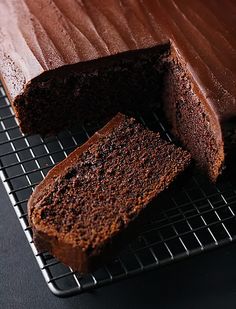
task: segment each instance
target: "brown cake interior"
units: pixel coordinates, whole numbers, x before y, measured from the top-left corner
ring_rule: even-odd
[[[160,45],[156,47],[121,54],[92,62],[69,66],[48,72],[33,80],[26,88],[23,94],[15,100],[15,111],[21,121],[20,125],[24,133],[39,133],[43,134],[53,133],[73,122],[78,122],[86,127],[97,128],[101,127],[107,122],[118,112],[122,112],[128,115],[134,115],[138,112],[150,110],[155,110],[164,102],[164,112],[172,128],[172,133],[190,152],[200,168],[207,173],[211,180],[215,181],[221,171],[224,160],[224,154],[222,138],[218,120],[209,112],[208,105],[196,95],[191,77],[187,72],[175,53],[174,57],[169,45]]]
[[[92,62],[83,64],[84,67],[74,65],[58,69],[53,72],[48,72],[33,80],[26,88],[23,95],[19,96],[14,102],[15,110],[20,121],[20,125],[23,132],[28,134],[37,133],[44,135],[56,132],[67,125],[76,122],[88,126],[102,127],[106,123],[119,112],[132,114],[136,111],[146,110],[148,108],[156,108],[159,101],[162,87],[162,63],[161,58],[168,47],[163,45],[157,47],[140,51],[134,51]]]
[[[222,169],[222,165],[224,161],[224,146],[222,140],[221,132],[218,126],[218,122],[214,115],[209,111],[203,101],[200,100],[193,88],[193,83],[183,66],[177,58],[170,57],[165,63],[164,85],[164,89],[162,97],[162,101],[164,102],[164,110],[172,130],[172,132],[185,148],[189,150],[193,159],[195,160],[202,171],[207,171],[209,177],[212,181],[216,180]]]
[[[31,222],[34,232],[36,244],[48,250],[64,262],[83,272],[91,270],[92,265],[101,254],[106,251],[106,246],[135,219],[148,203],[170,184],[173,180],[189,163],[190,157],[187,152],[161,139],[159,135],[146,129],[133,119],[118,114],[103,131],[96,135],[86,144],[73,153],[53,170],[49,174],[33,195],[29,203],[29,211]],[[67,253],[74,254],[74,259]],[[74,250],[68,250],[68,246]]]

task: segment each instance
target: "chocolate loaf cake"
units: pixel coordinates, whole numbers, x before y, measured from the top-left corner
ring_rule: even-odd
[[[206,171],[211,179],[215,180],[221,171],[225,155],[224,146],[228,132],[227,122],[235,123],[236,115],[236,39],[236,2],[232,0],[222,1],[169,0],[143,1],[90,0],[86,1],[42,0],[0,1],[0,74],[23,132],[45,134],[56,131],[75,120],[88,123],[99,120],[105,121],[119,111],[126,112],[138,108],[142,109],[149,102],[151,106],[162,99],[164,110],[174,133],[191,153],[201,168]]]
[[[66,264],[81,272],[87,272],[96,268],[99,263],[116,252],[117,240],[122,233],[126,233],[128,226],[142,211],[152,199],[153,199],[171,183],[175,177],[187,167],[190,161],[190,155],[185,151],[161,139],[159,135],[146,129],[134,119],[118,114],[102,129],[93,135],[85,144],[78,148],[63,161],[53,168],[42,182],[37,186],[28,203],[29,218],[33,231],[35,243],[41,250],[47,250]]]

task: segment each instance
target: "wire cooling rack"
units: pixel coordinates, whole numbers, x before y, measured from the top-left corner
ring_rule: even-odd
[[[174,186],[155,201],[150,214],[141,225],[139,235],[112,261],[93,273],[83,276],[62,264],[46,252],[39,252],[33,243],[31,230],[27,218],[27,201],[36,184],[40,182],[54,165],[62,160],[74,149],[86,141],[92,132],[88,132],[85,128],[77,128],[62,132],[57,136],[43,139],[39,136],[27,136],[21,134],[10,105],[3,89],[0,85],[0,175],[31,248],[49,288],[55,294],[59,296],[68,296],[118,280],[183,258],[233,241],[236,237],[235,213],[236,209],[236,180],[227,176],[221,178],[216,185],[211,184],[203,177],[196,175],[187,176],[187,180],[176,181]],[[139,117],[142,122],[152,129],[161,131],[169,137],[156,113],[148,113]]]

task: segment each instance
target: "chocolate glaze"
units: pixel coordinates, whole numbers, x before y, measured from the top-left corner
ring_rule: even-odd
[[[194,88],[201,98],[207,103],[209,108],[221,122],[236,116],[236,2],[232,0],[222,1],[154,0],[141,1],[137,0],[118,1],[114,0],[91,0],[87,1],[65,0],[9,0],[0,2],[0,71],[2,79],[12,100],[22,93],[27,83],[41,74],[69,64],[83,63],[82,69],[89,61],[124,52],[138,49],[147,48],[170,41],[173,49],[184,62],[189,73],[193,79]]]

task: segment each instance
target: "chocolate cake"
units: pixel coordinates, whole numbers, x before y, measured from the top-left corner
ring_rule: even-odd
[[[190,155],[185,151],[168,142],[161,139],[159,133],[155,133],[145,128],[134,119],[118,113],[105,127],[96,133],[83,145],[70,154],[67,158],[52,169],[41,183],[37,186],[28,203],[29,218],[33,231],[35,243],[41,250],[47,250],[66,264],[81,272],[87,272],[96,268],[99,263],[116,252],[119,236],[127,232],[127,228],[133,220],[135,220],[146,206],[152,200],[172,182],[175,177],[187,167],[190,161]]]
[[[149,102],[151,107],[162,98],[164,110],[174,133],[191,153],[201,168],[206,171],[212,180],[216,180],[221,170],[225,155],[224,146],[228,132],[227,122],[235,123],[236,115],[236,26],[236,2],[232,0],[223,1],[167,0],[146,1],[132,0],[121,1],[111,0],[66,1],[62,0],[22,0],[18,1],[10,0],[0,2],[0,69],[1,77],[13,106],[21,128],[24,133],[38,133],[45,134],[54,132],[75,120],[88,123],[102,119],[105,121],[117,112],[142,108]]]

